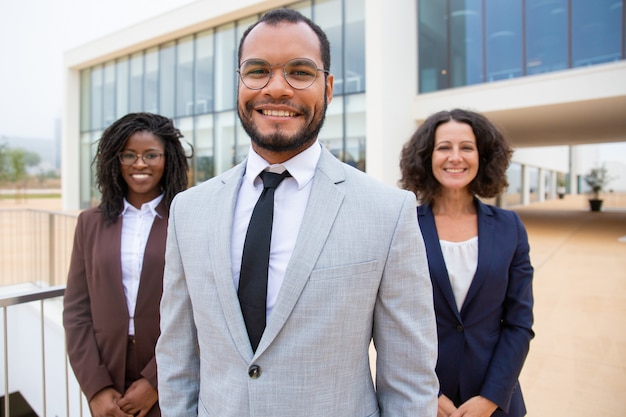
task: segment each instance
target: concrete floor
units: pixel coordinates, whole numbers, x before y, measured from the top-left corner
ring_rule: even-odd
[[[626,284],[626,210],[608,207],[604,212],[593,213],[588,210],[586,196],[566,196],[566,199],[532,204],[514,210],[519,213],[527,228],[531,247],[531,261],[535,268],[534,284],[535,304],[534,308],[536,337],[531,343],[530,352],[521,375],[521,383],[528,409],[528,417],[562,416],[575,417],[601,416],[606,417],[626,415]]]

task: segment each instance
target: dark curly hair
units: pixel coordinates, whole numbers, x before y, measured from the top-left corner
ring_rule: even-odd
[[[415,193],[421,204],[430,204],[441,191],[441,185],[436,179],[432,171],[432,156],[434,148],[436,129],[442,124],[452,120],[470,125],[476,138],[476,143],[479,156],[479,166],[477,175],[468,186],[470,194],[483,198],[493,198],[503,192],[508,186],[506,174],[513,152],[512,148],[500,130],[483,115],[472,111],[461,109],[454,109],[450,111],[440,111],[428,117],[419,127],[402,149],[400,158],[401,178],[399,182],[401,187]]]
[[[188,180],[188,158],[181,142],[182,134],[174,125],[172,120],[160,115],[149,113],[132,113],[124,116],[116,121],[104,131],[98,143],[96,154],[91,165],[96,165],[96,185],[102,196],[99,206],[105,219],[111,223],[116,222],[124,207],[123,201],[128,191],[128,187],[122,175],[118,156],[123,149],[129,137],[138,132],[149,132],[159,139],[164,148],[165,160],[164,172],[160,182],[164,193],[164,202],[168,208],[175,195],[187,188]]]
[[[330,70],[331,61],[330,54],[330,44],[326,34],[319,26],[296,10],[285,8],[281,8],[269,11],[262,16],[259,20],[245,30],[239,44],[238,57],[239,63],[241,63],[242,49],[244,43],[248,35],[253,28],[262,23],[272,26],[276,26],[281,23],[285,22],[295,24],[302,22],[306,23],[316,34],[320,43],[320,52],[323,65],[325,70]],[[329,75],[325,72],[325,76]]]

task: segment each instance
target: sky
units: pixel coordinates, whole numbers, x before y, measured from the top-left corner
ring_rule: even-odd
[[[0,0],[0,136],[37,138],[53,140],[55,133],[55,123],[61,116],[64,86],[63,63],[63,52],[131,25],[190,3],[195,0]],[[601,145],[599,155],[610,160],[620,155],[619,159],[626,159],[626,142],[617,144]]]
[[[55,121],[61,117],[64,78],[63,69],[63,55],[65,51],[152,17],[189,3],[194,0],[0,0],[0,136],[54,139]]]

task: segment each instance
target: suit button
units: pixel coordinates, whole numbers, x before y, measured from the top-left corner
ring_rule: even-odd
[[[463,332],[464,329],[462,325],[458,324],[460,325],[457,325],[457,331],[459,332]]]
[[[248,369],[248,373],[250,377],[250,378],[255,379],[259,378],[261,374],[261,368],[257,365],[253,365]]]

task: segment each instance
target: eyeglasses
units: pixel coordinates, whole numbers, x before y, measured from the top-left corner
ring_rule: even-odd
[[[273,64],[261,59],[248,59],[242,63],[237,71],[243,84],[248,88],[254,90],[259,90],[267,86],[274,73],[273,67],[282,67],[282,73],[287,83],[292,87],[299,90],[308,88],[314,83],[317,77],[317,72],[320,71],[329,74],[328,70],[317,68],[317,65],[312,60],[305,58],[295,58],[283,64]]]
[[[153,166],[157,165],[160,161],[163,153],[150,152],[143,154],[138,154],[134,152],[127,151],[119,154],[119,159],[122,165],[130,166],[136,163],[139,157],[141,157],[144,163],[149,166]]]

